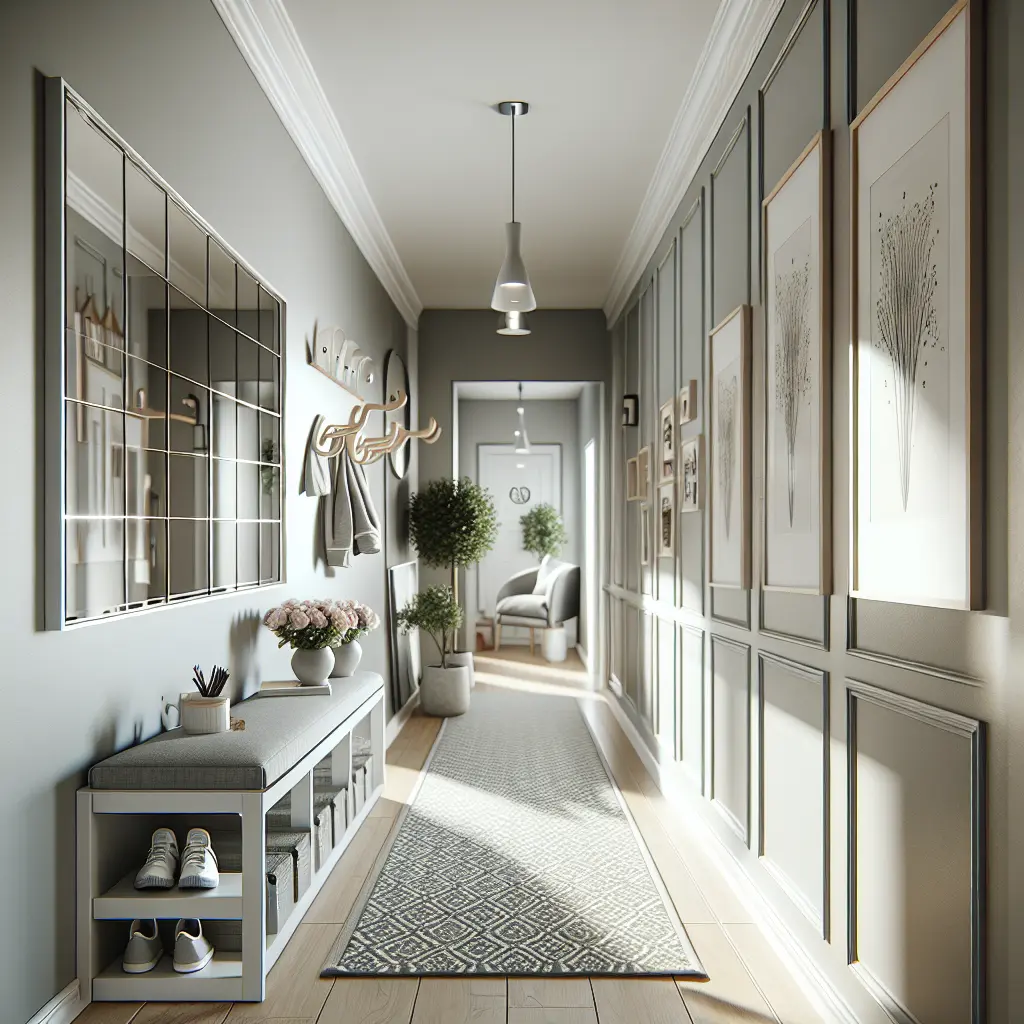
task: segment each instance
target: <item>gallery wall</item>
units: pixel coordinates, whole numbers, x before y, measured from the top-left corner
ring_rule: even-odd
[[[290,596],[355,596],[382,611],[386,606],[386,565],[409,558],[400,514],[414,477],[398,482],[381,462],[367,471],[374,500],[387,525],[386,554],[357,557],[351,569],[326,571],[316,559],[316,502],[298,492],[306,438],[315,413],[345,421],[354,400],[307,365],[304,348],[316,322],[340,325],[381,363],[390,348],[413,357],[415,340],[323,194],[208,0],[142,5],[127,0],[44,1],[4,5],[0,17],[0,70],[5,145],[0,153],[0,271],[6,284],[6,328],[0,341],[4,371],[0,385],[0,423],[8,440],[0,527],[5,538],[0,624],[5,712],[0,719],[0,817],[0,871],[9,882],[0,973],[1,1020],[22,1024],[74,979],[74,795],[91,763],[160,729],[160,704],[188,688],[193,663],[229,665],[235,697],[266,679],[288,675],[288,656],[258,621],[269,604]],[[41,75],[63,77],[286,299],[285,438],[286,586],[209,600],[58,632],[42,632],[37,612],[43,602],[35,553],[43,548],[37,520],[44,498],[40,493],[41,379],[40,249],[42,84]],[[387,637],[383,628],[366,639],[365,665],[387,674]]]
[[[1020,453],[1020,299],[1013,294],[1024,246],[1019,123],[1024,84],[1009,57],[1024,44],[1021,7],[1007,0],[986,4],[982,158],[985,162],[984,279],[976,285],[972,308],[984,311],[977,397],[983,540],[974,550],[986,582],[980,603],[971,611],[851,597],[851,122],[947,12],[948,0],[788,0],[613,333],[614,398],[639,394],[640,424],[611,428],[612,542],[607,641],[610,683],[620,709],[650,765],[689,798],[758,895],[782,953],[826,991],[842,1017],[877,1024],[900,1018],[947,1024],[1020,1019],[1024,1011],[1010,965],[1019,961],[1022,841],[1019,802],[1009,797],[1022,769],[1010,751],[1024,742],[1016,636],[1022,628],[1019,575],[1024,494],[1008,451]],[[832,195],[824,213],[831,311],[823,335],[832,375],[824,378],[826,443],[830,594],[794,593],[764,588],[766,325],[761,204],[820,130],[831,144]],[[658,408],[692,378],[698,382],[697,417],[680,428],[680,438],[710,437],[710,334],[734,309],[751,306],[750,459],[749,586],[711,586],[709,509],[678,514],[674,556],[640,564],[642,503],[626,500],[626,461],[659,440]]]

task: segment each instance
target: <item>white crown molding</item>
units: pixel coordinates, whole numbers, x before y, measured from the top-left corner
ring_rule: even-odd
[[[407,323],[415,327],[423,307],[372,199],[329,102],[281,0],[211,0],[243,56],[329,200]]]
[[[785,0],[724,0],[717,12],[710,32],[613,275],[604,309],[610,325],[616,320],[674,216],[756,58]]]

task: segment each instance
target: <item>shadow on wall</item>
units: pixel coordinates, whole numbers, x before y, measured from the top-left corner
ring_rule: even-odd
[[[258,635],[262,624],[262,617],[257,611],[242,612],[232,620],[229,633],[229,669],[233,685],[231,687],[231,701],[234,703],[251,695],[257,691],[262,682],[262,673],[257,656]]]

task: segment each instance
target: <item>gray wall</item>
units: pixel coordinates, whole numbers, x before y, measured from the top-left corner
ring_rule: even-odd
[[[304,345],[316,321],[339,324],[381,361],[387,349],[407,350],[407,328],[315,182],[208,0],[140,4],[127,0],[43,0],[4,5],[0,17],[0,87],[5,144],[0,150],[0,275],[5,283],[5,329],[1,339],[0,428],[7,439],[0,530],[6,539],[0,612],[5,714],[0,719],[0,875],[6,879],[0,1020],[22,1024],[74,977],[74,793],[90,763],[159,728],[160,699],[188,688],[192,664],[229,663],[236,690],[288,672],[288,659],[256,619],[274,601],[293,595],[349,595],[386,608],[385,557],[360,557],[353,568],[326,575],[314,565],[315,502],[297,493],[302,454],[314,413],[345,419],[352,404],[346,393],[305,366]],[[64,76],[286,299],[286,586],[56,633],[38,631],[38,455],[32,432],[39,414],[39,289],[40,75]],[[398,512],[412,479],[399,486],[380,464],[368,470],[373,493],[393,530],[386,543],[389,561],[407,558]],[[367,665],[386,673],[386,633],[382,628],[365,643]]]
[[[580,520],[581,607],[579,623],[579,643],[590,659],[596,625],[589,621],[589,610],[586,596],[595,577],[600,587],[601,508],[597,509],[597,528],[598,538],[595,550],[598,556],[598,564],[591,564],[591,558],[585,544],[585,504],[590,497],[585,488],[584,454],[587,444],[592,441],[596,444],[596,467],[599,481],[603,480],[604,472],[602,462],[605,446],[602,442],[601,387],[597,384],[586,384],[578,402],[579,419],[578,428],[580,463],[578,468],[580,492],[583,497]]]
[[[1021,810],[1024,705],[1020,635],[1024,632],[1024,489],[1018,472],[1024,440],[1024,342],[1021,289],[1024,255],[1022,118],[1024,82],[1018,55],[1024,51],[1024,6],[1012,0],[987,3],[987,289],[985,353],[985,610],[973,613],[848,599],[849,502],[850,168],[848,123],[945,13],[949,0],[848,0],[789,0],[613,332],[614,395],[639,390],[644,420],[638,429],[611,428],[613,517],[608,657],[621,692],[620,704],[665,772],[694,793],[707,821],[735,856],[788,930],[862,1021],[881,1024],[890,1020],[862,980],[868,971],[922,1021],[961,1023],[970,1019],[972,988],[988,992],[990,1021],[1024,1020],[1024,984],[1014,967],[1024,955],[1024,827]],[[833,597],[825,598],[760,591],[764,312],[760,286],[760,203],[816,131],[833,129]],[[753,306],[753,591],[711,589],[707,581],[705,515],[681,516],[679,556],[641,572],[636,505],[623,501],[624,461],[652,438],[659,403],[689,377],[699,380],[701,415],[683,434],[704,432],[707,332],[741,302]],[[985,890],[971,870],[972,852],[988,872],[987,963],[971,977],[971,913],[984,910]],[[988,851],[972,828],[972,804],[987,775]],[[861,971],[848,968],[853,873],[857,878],[855,928]],[[970,730],[987,727],[988,757],[973,756]],[[848,54],[853,54],[854,97],[847,97]],[[847,800],[854,779],[859,788],[855,807]],[[856,748],[848,761],[848,737],[855,728]],[[882,689],[867,699],[862,682]]]

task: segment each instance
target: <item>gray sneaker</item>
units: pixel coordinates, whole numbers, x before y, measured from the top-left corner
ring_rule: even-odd
[[[140,920],[135,918],[130,925],[130,938],[123,955],[122,966],[125,973],[136,974],[145,973],[153,969],[162,957],[164,951],[158,934],[157,923],[154,919]]]
[[[155,830],[152,836],[150,849],[146,861],[137,874],[134,885],[136,889],[147,889],[151,888],[166,889],[173,887],[178,873],[179,851],[175,833],[169,828],[163,827]]]
[[[217,887],[219,883],[219,875],[217,857],[212,847],[210,834],[204,829],[196,827],[189,830],[181,859],[181,868],[178,884],[179,889],[188,889],[193,888],[208,889]]]
[[[192,973],[202,970],[210,961],[214,954],[214,948],[203,934],[201,922],[196,919],[180,919],[175,926],[175,939],[173,963],[174,970],[179,973]]]

